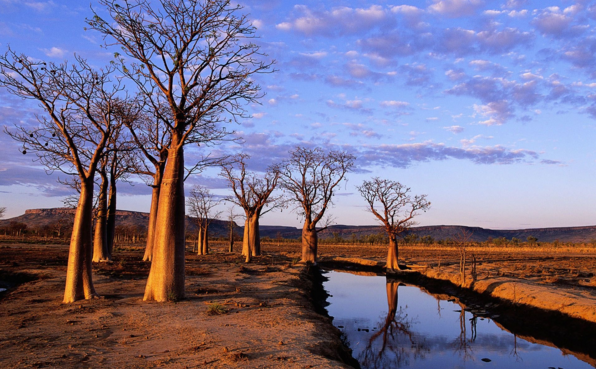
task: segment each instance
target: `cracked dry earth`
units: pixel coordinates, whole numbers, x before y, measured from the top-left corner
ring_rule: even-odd
[[[0,368],[44,367],[81,368],[109,367],[146,368],[167,366],[172,368],[199,367],[228,368],[239,367],[268,368],[349,367],[339,361],[340,342],[337,333],[326,318],[314,312],[309,296],[311,283],[302,272],[305,266],[293,265],[288,256],[272,254],[256,258],[255,262],[245,266],[238,255],[219,252],[201,257],[188,253],[187,260],[186,299],[178,302],[158,303],[143,302],[142,298],[149,266],[141,261],[142,247],[117,252],[114,263],[94,266],[94,281],[96,289],[102,298],[67,304],[61,302],[65,278],[66,246],[9,245],[0,248],[0,279],[5,284],[17,280],[21,283],[0,295]]]

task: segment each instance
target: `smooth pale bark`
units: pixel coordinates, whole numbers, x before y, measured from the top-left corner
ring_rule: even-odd
[[[250,229],[249,222],[249,218],[247,217],[245,221],[243,236],[242,255],[246,256],[250,254],[248,251],[250,250],[249,241]]]
[[[92,281],[92,231],[93,209],[93,172],[88,180],[81,182],[81,187],[80,196],[75,216],[69,251],[64,299],[63,303],[71,303],[81,299],[90,299],[97,296]]]
[[[185,279],[185,206],[184,183],[184,154],[183,147],[180,143],[180,138],[175,135],[172,138],[172,146],[168,153],[168,160],[166,164],[160,190],[155,232],[155,242],[153,246],[152,263],[145,291],[144,301],[150,301],[154,300],[160,302],[182,299],[185,295],[184,283]]]
[[[199,255],[203,255],[203,236],[204,234],[202,225],[199,225],[197,235],[197,254]]]
[[[116,181],[113,175],[110,178],[110,184],[108,205],[107,212],[107,242],[108,256],[111,260],[113,254],[115,239],[116,214],[117,208],[117,192]]]
[[[246,256],[250,254],[250,256],[257,256],[261,255],[260,239],[259,224],[259,214],[250,214],[252,215],[247,215],[247,219],[245,221],[244,233],[243,242],[242,255]]]
[[[105,173],[101,173],[101,181],[98,199],[97,210],[97,215],[95,225],[95,231],[93,245],[93,255],[92,262],[102,262],[109,261],[110,257],[108,252],[107,235],[107,210],[108,182],[107,176]]]
[[[207,224],[204,228],[203,226],[202,235],[202,244],[201,242],[202,255],[207,255],[209,251],[208,244],[208,226]]]
[[[316,230],[310,228],[309,224],[310,222],[306,221],[303,228],[302,233],[302,262],[304,262],[316,264],[317,258],[318,235]]]
[[[149,216],[148,230],[147,237],[146,247],[143,259],[143,261],[152,261],[153,252],[155,240],[155,233],[159,203],[160,191],[162,179],[162,174],[160,170],[156,168],[156,172],[154,178],[152,193],[151,206]]]
[[[398,257],[399,253],[397,240],[395,236],[390,236],[389,239],[390,243],[389,246],[387,259],[386,266],[387,271],[391,272],[392,271],[397,271],[401,270],[398,263]]]
[[[260,233],[259,226],[259,222],[260,214],[256,214],[251,220],[250,224],[251,230],[251,248],[252,256],[260,256],[261,254]]]

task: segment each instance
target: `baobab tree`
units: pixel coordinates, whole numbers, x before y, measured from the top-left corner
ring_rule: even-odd
[[[6,207],[0,207],[0,218],[3,218],[6,210]]]
[[[114,129],[105,153],[100,161],[97,170],[100,180],[96,209],[96,220],[95,224],[93,262],[111,261],[112,257],[115,233],[117,194],[117,181],[133,171],[138,166],[135,161],[136,157],[134,154],[135,146],[126,134],[125,125],[129,120],[133,120],[137,118],[136,114],[130,114],[129,103],[114,105],[116,121]]]
[[[108,198],[109,180],[107,172],[109,161],[109,157],[105,154],[100,161],[97,170],[101,179],[99,187],[99,193],[97,198],[97,202],[95,220],[95,225],[93,243],[93,262],[102,262],[111,261],[111,256],[108,251],[107,230],[107,212]]]
[[[245,213],[245,222],[243,242],[242,255],[246,256],[246,261],[249,262],[252,256],[256,256],[261,255],[259,227],[259,219],[263,215],[278,207],[283,206],[283,195],[271,196],[277,185],[280,175],[278,170],[274,168],[267,170],[264,175],[260,176],[253,172],[247,172],[246,161],[251,157],[246,154],[240,154],[232,162],[222,166],[221,176],[226,179],[233,194],[225,200],[241,207]]]
[[[46,114],[38,116],[39,125],[32,127],[17,125],[15,131],[6,130],[10,136],[23,144],[22,153],[36,152],[36,159],[50,171],[57,170],[76,177],[80,183],[80,191],[70,245],[64,299],[65,304],[84,298],[89,299],[97,296],[93,285],[91,267],[92,245],[93,192],[96,169],[113,131],[114,123],[114,105],[121,90],[119,83],[110,80],[114,68],[110,66],[102,70],[95,70],[82,58],[75,56],[75,62],[58,64],[42,62],[14,52],[9,48],[7,52],[0,56],[0,86],[7,88],[13,95],[36,101]]]
[[[398,261],[399,251],[397,238],[403,234],[415,224],[413,220],[419,213],[420,211],[424,212],[430,208],[431,203],[426,199],[426,195],[417,195],[413,197],[410,195],[411,189],[406,187],[399,182],[376,177],[369,181],[364,181],[362,185],[357,187],[359,191],[369,206],[368,210],[381,222],[389,238],[389,246],[386,267],[388,272],[395,272],[401,270]]]
[[[138,166],[135,173],[143,176],[147,176],[151,179],[147,184],[152,188],[152,192],[145,252],[143,257],[143,261],[151,261],[152,259],[155,237],[155,232],[160,190],[171,138],[167,125],[162,123],[163,119],[167,119],[167,113],[167,109],[163,108],[166,112],[155,115],[142,101],[138,101],[133,106],[137,113],[137,119],[127,121],[126,126],[129,130],[132,138],[139,149]]]
[[[132,146],[126,146],[112,152],[111,155],[109,171],[109,188],[106,220],[107,236],[107,243],[108,255],[112,256],[115,243],[116,214],[117,210],[117,182],[125,178],[130,174],[134,172],[134,170],[138,165],[133,154]],[[127,141],[124,145],[132,145],[132,142]]]
[[[196,217],[198,228],[198,238],[197,243],[198,251],[198,255],[204,255],[208,254],[208,240],[209,234],[208,232],[209,226],[213,220],[219,218],[222,212],[214,212],[213,209],[220,204],[220,200],[217,200],[215,196],[211,193],[207,187],[198,185],[193,187],[187,200],[187,204],[191,216]]]
[[[235,220],[239,215],[234,212],[234,210],[233,206],[232,206],[228,208],[228,219],[229,241],[229,247],[228,252],[232,253],[233,252],[234,244],[234,240],[235,234],[234,229],[236,225]]]
[[[244,103],[257,102],[262,95],[253,75],[270,71],[272,63],[263,61],[264,57],[256,44],[250,42],[256,31],[245,15],[240,14],[240,7],[231,5],[229,0],[196,1],[174,0],[99,0],[98,2],[110,17],[104,20],[97,12],[87,22],[91,28],[104,34],[107,46],[117,45],[127,58],[115,54],[120,66],[120,72],[136,83],[136,87],[159,118],[165,104],[169,113],[159,122],[167,127],[170,138],[167,157],[160,189],[153,258],[145,293],[144,300],[165,301],[184,297],[185,208],[184,189],[184,147],[188,144],[208,144],[213,136],[220,137],[228,134],[221,123],[232,121],[247,116]]]
[[[302,231],[302,262],[316,263],[317,255],[318,238],[317,233],[328,228],[330,221],[325,221],[322,227],[317,228],[317,224],[322,220],[328,207],[332,204],[332,198],[341,183],[354,164],[355,157],[347,152],[331,150],[327,152],[319,148],[312,149],[299,146],[290,153],[290,158],[275,166],[276,170],[280,173],[280,186],[289,193],[289,201],[294,202],[304,218],[304,223]]]

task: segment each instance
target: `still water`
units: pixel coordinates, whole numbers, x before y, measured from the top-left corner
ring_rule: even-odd
[[[475,311],[476,316],[454,301],[440,300],[414,286],[408,286],[382,276],[363,276],[331,271],[325,274],[329,281],[324,282],[324,288],[329,294],[327,312],[334,318],[332,323],[342,331],[355,357],[364,368],[545,368],[581,369],[594,367],[570,355],[565,355],[558,349],[526,341],[501,328],[481,311]]]

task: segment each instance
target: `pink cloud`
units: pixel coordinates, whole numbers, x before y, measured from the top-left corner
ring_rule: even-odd
[[[448,17],[455,18],[473,15],[480,7],[484,5],[484,1],[480,0],[434,0],[435,4],[429,6],[428,10],[433,13],[437,13]]]

